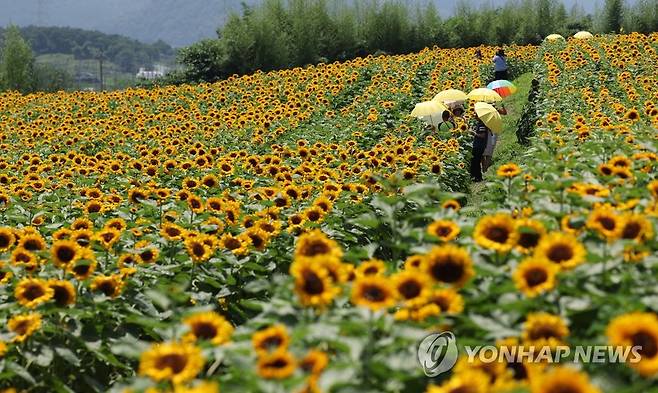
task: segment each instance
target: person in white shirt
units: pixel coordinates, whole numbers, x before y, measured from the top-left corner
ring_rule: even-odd
[[[495,56],[493,58],[494,70],[495,80],[508,80],[508,66],[506,61],[506,57],[503,49],[502,48],[497,51]]]

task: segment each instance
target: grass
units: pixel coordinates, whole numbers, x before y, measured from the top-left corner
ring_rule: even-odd
[[[516,124],[521,115],[524,106],[527,101],[528,94],[530,89],[531,81],[533,77],[532,73],[527,73],[520,76],[512,82],[518,87],[517,93],[510,97],[506,98],[505,104],[508,114],[502,118],[504,126],[503,131],[498,137],[497,144],[494,151],[493,164],[485,174],[485,178],[495,176],[496,170],[499,166],[508,162],[512,161],[528,148],[518,143],[516,135]],[[487,181],[472,184],[468,201],[469,209],[469,215],[477,216],[481,215],[479,207],[485,199],[487,194]]]
[[[95,59],[75,59],[74,56],[69,54],[56,53],[54,54],[44,54],[36,57],[36,62],[40,64],[48,64],[65,71],[74,78],[77,74],[85,72],[90,73],[98,78],[100,73],[99,66],[99,61]],[[118,65],[106,60],[103,65],[105,88],[109,90],[127,87],[133,85],[135,77],[132,73],[123,72]],[[88,87],[98,88],[98,83],[78,83],[74,82],[74,88],[81,89]]]

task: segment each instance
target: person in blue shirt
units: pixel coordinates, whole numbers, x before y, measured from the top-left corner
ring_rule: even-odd
[[[508,66],[506,61],[506,57],[503,49],[502,48],[498,50],[493,58],[494,70],[495,80],[508,80]]]

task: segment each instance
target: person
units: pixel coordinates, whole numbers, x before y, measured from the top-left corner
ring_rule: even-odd
[[[470,165],[470,174],[473,181],[478,182],[482,181],[482,168],[481,166],[483,155],[487,145],[488,136],[491,132],[481,119],[477,118],[471,130],[474,136],[472,151],[472,157]]]
[[[482,172],[486,172],[493,163],[493,159],[492,161],[493,154],[497,140],[497,135],[490,131],[489,131],[488,135],[487,142],[485,149],[483,153],[482,162]]]
[[[481,60],[483,57],[481,50],[481,49],[478,48],[475,52],[475,57],[477,60]]]
[[[464,108],[462,105],[458,105],[460,106],[455,107],[452,111],[454,117],[463,117],[464,113]]]
[[[438,125],[438,131],[441,132],[447,132],[454,128],[455,124],[452,118],[451,114],[448,110],[444,110],[442,114],[442,120]]]
[[[501,47],[496,53],[493,59],[494,67],[494,72],[495,80],[508,80],[508,67],[504,51]]]

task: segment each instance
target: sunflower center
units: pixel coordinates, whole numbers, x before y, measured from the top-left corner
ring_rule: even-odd
[[[200,257],[204,255],[205,251],[205,250],[204,246],[200,243],[194,243],[192,247],[192,252],[196,257]]]
[[[420,294],[422,289],[418,282],[411,280],[409,280],[402,283],[398,286],[398,290],[402,296],[406,299],[412,299],[418,297]]]
[[[313,222],[314,222],[320,219],[320,215],[317,211],[311,210],[307,215],[309,220]]]
[[[327,254],[331,251],[327,243],[326,242],[320,241],[313,241],[306,247],[306,251],[304,254],[307,256],[314,256],[318,255]]]
[[[305,271],[303,275],[304,279],[304,283],[303,288],[304,292],[311,295],[318,295],[324,292],[324,284],[320,278],[315,272],[311,271]]]
[[[73,270],[76,275],[85,275],[89,272],[90,268],[90,265],[78,265],[74,267]]]
[[[114,294],[115,290],[115,285],[110,281],[104,281],[98,285],[98,287],[106,296],[110,296]]]
[[[503,227],[495,226],[488,229],[485,234],[486,238],[497,243],[501,243],[502,244],[506,243],[509,237],[509,231]]]
[[[568,245],[562,244],[556,244],[549,249],[547,253],[547,257],[552,261],[556,263],[561,263],[569,260],[573,258],[573,251]]]
[[[654,336],[643,331],[640,331],[632,336],[631,339],[633,346],[640,346],[643,348],[639,352],[642,357],[651,358],[655,357],[658,353],[658,344]]]
[[[547,280],[548,276],[545,270],[540,268],[536,268],[530,270],[526,272],[524,276],[527,283],[530,287],[534,287],[543,283]]]
[[[614,219],[610,217],[599,217],[598,221],[604,229],[608,230],[610,231],[615,229],[616,223]]]
[[[187,363],[186,357],[180,354],[168,354],[158,358],[156,365],[157,368],[162,369],[168,368],[175,374],[177,374],[184,370]]]
[[[232,250],[237,249],[241,247],[241,242],[237,239],[233,238],[229,238],[225,243],[225,247],[229,250]]]
[[[10,243],[10,239],[9,236],[3,234],[1,235],[0,236],[0,248],[4,248],[8,247]]]
[[[287,366],[288,366],[288,362],[284,359],[282,358],[278,358],[268,363],[267,362],[266,367],[269,368],[281,369]]]
[[[71,296],[69,292],[62,286],[53,286],[54,294],[54,298],[56,303],[61,306],[64,305],[68,304],[71,299]]]
[[[205,340],[213,339],[217,334],[217,330],[216,326],[210,323],[204,322],[200,322],[193,325],[193,332],[196,337],[202,339],[207,339]]]
[[[73,258],[74,258],[75,254],[74,250],[69,247],[61,247],[57,249],[57,253],[56,254],[58,259],[63,262],[66,263],[70,262]]]
[[[272,348],[274,349],[279,347],[282,343],[283,342],[281,338],[277,336],[271,336],[273,337],[269,337],[264,340],[262,346],[265,348]]]
[[[27,240],[24,244],[24,248],[30,251],[32,251],[41,250],[42,248],[41,244],[36,240],[29,239],[31,240]]]
[[[508,368],[512,370],[513,374],[513,378],[516,380],[524,380],[528,378],[528,376],[526,368],[521,362],[512,362],[507,364]]]
[[[41,285],[31,285],[26,288],[26,289],[24,293],[25,298],[31,301],[32,300],[36,299],[44,295],[46,293],[45,292]]]
[[[533,340],[555,338],[559,337],[559,335],[556,331],[553,326],[540,326],[531,330],[529,336],[531,340]]]
[[[540,236],[538,233],[534,232],[527,232],[525,233],[521,233],[519,238],[518,243],[520,246],[526,249],[534,248],[538,243]]]
[[[438,237],[444,237],[448,236],[451,232],[451,228],[447,226],[441,226],[437,228],[435,232]]]
[[[622,238],[627,239],[633,239],[637,238],[641,231],[641,227],[639,223],[635,222],[628,222],[624,227],[622,235]]]
[[[464,271],[464,266],[460,263],[451,259],[447,259],[449,260],[443,262],[434,264],[431,269],[431,273],[435,280],[449,283],[453,283],[459,281],[463,277]]]
[[[363,289],[363,297],[367,300],[373,302],[381,302],[386,299],[386,295],[384,291],[379,286],[373,285],[366,285]]]
[[[143,261],[149,261],[153,259],[154,255],[152,251],[150,250],[146,250],[141,253],[140,252],[140,257],[141,257]]]
[[[252,245],[257,248],[259,248],[263,246],[264,242],[262,238],[258,235],[257,234],[253,234],[249,236],[252,242]]]
[[[19,335],[23,335],[27,333],[29,326],[29,322],[27,321],[21,321],[14,327],[13,331]]]

